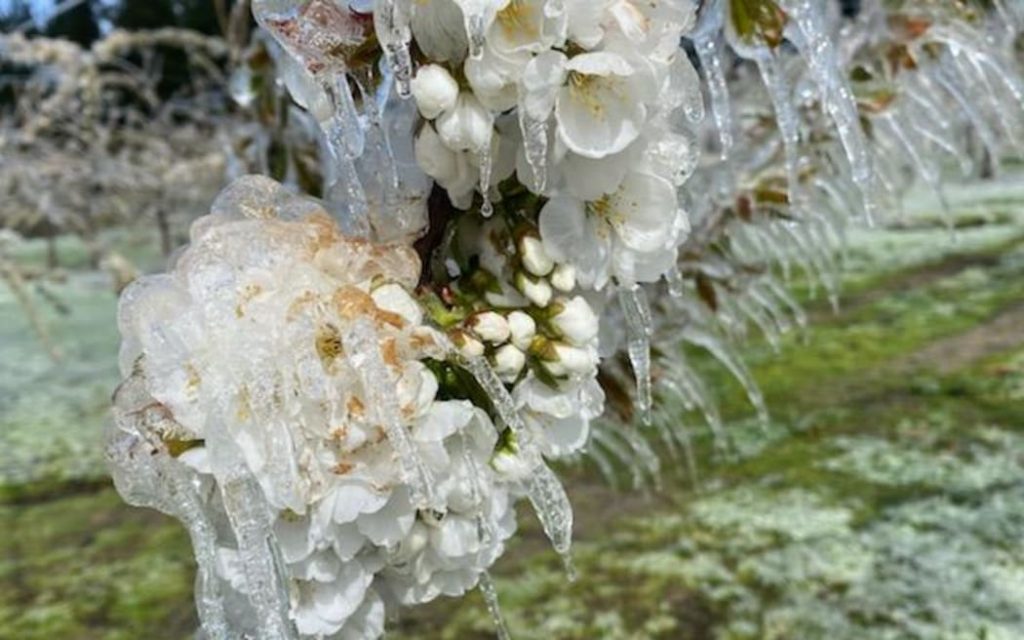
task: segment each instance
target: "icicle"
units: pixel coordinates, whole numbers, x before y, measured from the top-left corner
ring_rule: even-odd
[[[683,331],[683,336],[686,341],[704,348],[716,358],[721,364],[727,368],[742,386],[756,412],[759,422],[766,427],[769,421],[768,411],[761,391],[747,368],[731,349],[719,339],[705,332],[689,326]]]
[[[684,294],[684,282],[681,270],[678,264],[673,264],[672,268],[665,274],[665,279],[667,283],[670,296],[674,298],[681,298]]]
[[[791,296],[789,292],[772,277],[767,277],[763,281],[772,294],[786,305],[789,309],[796,323],[802,330],[806,330],[808,323],[806,314],[798,302]]]
[[[395,79],[392,71],[387,67],[382,65],[379,85],[375,93],[369,91],[363,84],[359,83],[366,118],[375,132],[380,138],[378,151],[387,175],[387,184],[391,189],[385,188],[385,197],[399,198],[400,183],[398,167],[387,124],[384,119],[383,111],[386,107]]]
[[[628,338],[627,349],[637,386],[636,400],[638,409],[644,424],[650,424],[653,400],[652,395],[650,339],[653,329],[653,322],[645,294],[638,284],[619,288],[619,302],[626,320]]]
[[[528,497],[554,550],[561,556],[567,567],[571,565],[571,551],[573,520],[573,512],[569,500],[562,484],[555,474],[545,463],[541,462],[534,470],[528,482]]]
[[[470,56],[475,59],[479,59],[482,55],[486,37],[487,22],[490,0],[454,0],[460,7],[464,17],[464,25],[468,42]]]
[[[694,45],[704,73],[710,96],[712,114],[717,128],[720,150],[720,157],[724,162],[728,159],[734,144],[732,115],[729,92],[723,64],[724,48],[717,31],[705,34],[695,35]]]
[[[1001,79],[1018,104],[1018,108],[1024,108],[1024,85],[1017,74],[1003,65],[992,55],[973,46],[981,36],[963,24],[955,23],[937,25],[928,31],[929,36],[934,39],[946,43],[954,58],[965,55],[973,60],[977,65],[987,67],[994,76]]]
[[[996,137],[988,124],[987,118],[980,114],[975,107],[974,103],[961,89],[944,66],[936,65],[935,69],[934,78],[954,99],[968,118],[996,165],[1000,156],[999,145]]]
[[[767,341],[773,352],[777,354],[781,352],[781,345],[779,331],[772,321],[768,317],[758,306],[741,297],[735,300],[735,304],[743,315],[753,321]]]
[[[349,325],[342,339],[348,361],[360,377],[367,407],[376,414],[376,419],[383,427],[392,446],[397,454],[403,482],[409,484],[413,503],[419,508],[437,508],[440,503],[434,491],[435,483],[433,475],[418,451],[401,419],[401,412],[397,402],[395,392],[396,384],[381,355],[379,341],[376,331],[369,319],[361,318]]]
[[[519,102],[520,106],[517,110],[519,124],[522,136],[525,158],[531,170],[533,181],[531,190],[535,193],[543,193],[547,185],[548,125],[548,116],[541,119],[534,117],[524,105],[525,101],[522,87]]]
[[[500,609],[499,599],[490,574],[486,570],[480,575],[478,587],[484,599],[488,611],[492,618],[498,640],[511,640],[511,635],[508,629]]]
[[[987,73],[980,63],[977,56],[961,53],[953,53],[953,57],[955,71],[966,80],[973,78],[978,79],[984,88],[986,93],[991,99],[993,111],[1012,147],[1020,148],[1021,144],[1016,127],[1009,114],[1024,110],[1024,98],[1015,94],[1020,109],[1008,109],[999,102],[999,95],[990,81]],[[1012,92],[1013,82],[1011,78],[1005,78],[1004,83]],[[964,69],[964,62],[970,65],[970,68]]]
[[[398,95],[403,98],[408,98],[411,94],[412,62],[409,48],[412,37],[410,25],[412,9],[411,0],[377,0],[373,13],[375,30],[397,84]]]
[[[210,640],[228,640],[229,634],[223,599],[216,571],[216,531],[204,508],[195,481],[195,473],[169,456],[161,443],[156,454],[151,453],[154,447],[134,433],[119,433],[108,443],[106,455],[110,462],[111,474],[118,492],[129,504],[156,509],[179,519],[187,529],[197,563],[196,590],[196,604],[203,631]]]
[[[478,533],[481,544],[485,546],[489,545],[494,539],[494,530],[491,520],[486,517],[485,508],[486,492],[480,481],[483,473],[473,455],[464,432],[459,432],[460,443],[462,450],[462,462],[467,467],[471,502],[478,507],[477,520]]]
[[[656,486],[660,486],[660,461],[657,455],[650,447],[646,440],[638,434],[636,430],[629,427],[618,430],[619,435],[626,441],[635,454],[636,460],[643,465],[643,469],[651,478],[654,482]],[[641,487],[638,483],[637,488]]]
[[[271,515],[261,489],[252,477],[244,474],[242,467],[233,472],[236,477],[218,478],[224,509],[236,540],[249,599],[255,609],[258,620],[258,637],[268,640],[288,639],[297,637],[288,616],[289,600],[287,581],[275,559],[276,542],[272,530]]]
[[[363,237],[369,236],[369,205],[355,166],[355,159],[361,156],[365,147],[365,135],[364,126],[357,111],[346,74],[339,74],[330,82],[323,82],[323,88],[329,98],[333,109],[330,117],[320,123],[324,136],[324,142],[334,165],[328,169],[327,200],[337,207],[335,212],[343,231],[347,234]]]
[[[516,436],[520,454],[534,471],[527,481],[527,494],[547,536],[556,552],[564,558],[569,555],[571,547],[573,519],[572,507],[561,483],[544,461],[530,432],[520,416],[514,400],[494,370],[484,358],[461,359],[463,364],[481,386],[490,399],[501,422],[513,431]]]
[[[876,219],[879,207],[873,192],[873,170],[865,137],[860,125],[860,116],[855,99],[845,78],[832,38],[826,31],[821,3],[810,0],[782,0],[783,8],[796,23],[799,35],[790,34],[805,60],[819,90],[823,107],[834,123],[851,168],[853,180],[860,190],[864,199],[869,225]]]
[[[887,124],[895,139],[899,142],[921,179],[930,187],[937,197],[943,210],[945,218],[948,224],[952,224],[952,212],[942,189],[941,176],[939,169],[925,161],[923,153],[907,135],[901,122],[897,121],[892,113],[888,112],[878,117]]]
[[[603,430],[593,432],[592,438],[612,455],[620,464],[628,469],[632,477],[634,488],[639,489],[644,483],[644,475],[632,453],[617,440],[618,433],[611,430]]]
[[[587,458],[595,463],[605,482],[613,489],[618,490],[619,486],[619,480],[613,465],[604,452],[600,447],[595,446],[595,440],[592,434],[590,443],[585,453]]]
[[[482,196],[481,215],[485,218],[490,218],[493,214],[493,206],[490,197],[490,192],[493,163],[492,151],[489,144],[488,147],[480,152],[477,157],[479,165],[480,178],[479,187]]]
[[[786,79],[779,57],[769,49],[765,48],[761,54],[756,56],[756,63],[773,105],[784,148],[790,200],[795,202],[798,186],[798,174],[800,131],[800,117],[792,97],[791,89]]]

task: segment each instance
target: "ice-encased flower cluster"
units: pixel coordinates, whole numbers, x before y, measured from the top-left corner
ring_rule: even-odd
[[[443,363],[450,355],[446,338],[426,324],[412,292],[419,275],[420,263],[412,249],[345,238],[318,203],[291,195],[271,180],[248,176],[234,183],[217,200],[210,215],[194,223],[190,246],[177,258],[169,273],[142,278],[125,291],[118,318],[124,339],[120,364],[127,379],[114,398],[118,429],[110,449],[119,488],[133,501],[158,506],[188,522],[206,580],[229,602],[252,601],[258,615],[246,620],[245,607],[224,613],[227,627],[275,637],[274,607],[284,607],[302,637],[374,638],[382,634],[385,605],[410,605],[465,592],[496,559],[515,527],[510,483],[491,466],[499,434],[488,414],[465,399],[445,399],[429,363]],[[261,575],[259,564],[272,557],[271,542],[280,550],[279,562]],[[148,464],[155,476],[147,487],[137,465]],[[235,487],[244,487],[243,505],[236,502]]]

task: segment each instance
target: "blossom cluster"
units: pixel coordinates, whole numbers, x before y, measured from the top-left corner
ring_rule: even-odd
[[[209,575],[204,587],[232,606],[203,615],[204,629],[251,629],[301,637],[376,638],[383,633],[385,610],[463,593],[481,582],[515,530],[514,502],[529,499],[557,552],[569,554],[572,509],[546,461],[583,452],[606,399],[598,378],[601,349],[599,320],[615,290],[628,297],[672,270],[690,224],[676,192],[693,169],[697,143],[681,121],[700,97],[695,71],[678,42],[696,18],[691,0],[457,0],[354,2],[260,0],[252,4],[258,21],[279,41],[285,86],[319,125],[332,165],[324,176],[324,203],[292,195],[272,180],[250,177],[234,182],[192,228],[191,243],[166,274],[144,278],[125,292],[121,310],[123,389],[115,399],[119,428],[111,455],[125,485],[136,462],[127,443],[148,442],[164,468],[210,490],[194,496],[188,509],[166,480],[148,486],[153,502],[192,523],[193,537],[216,550],[197,556]],[[636,368],[644,362],[642,304],[632,301],[630,324],[638,328],[630,353]],[[210,538],[197,510],[229,525]]]
[[[657,281],[674,263],[677,248],[689,232],[688,218],[677,202],[676,189],[686,177],[681,159],[697,154],[689,137],[674,128],[672,115],[696,92],[696,73],[678,43],[683,33],[693,24],[695,8],[688,0],[644,2],[613,0],[552,2],[548,0],[492,0],[481,3],[483,46],[471,52],[472,34],[449,28],[461,2],[445,0],[417,6],[410,25],[417,45],[430,60],[417,69],[411,83],[411,93],[425,122],[416,139],[416,156],[423,170],[445,189],[457,207],[469,208],[479,192],[483,215],[491,213],[490,201],[502,199],[501,182],[510,176],[547,202],[538,210],[539,237],[549,257],[558,264],[572,266],[581,287],[601,290],[611,281],[630,283]]]

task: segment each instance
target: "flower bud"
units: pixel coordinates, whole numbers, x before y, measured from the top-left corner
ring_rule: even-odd
[[[536,324],[533,318],[527,313],[520,311],[514,311],[508,315],[508,321],[510,329],[511,342],[519,349],[524,351],[527,350],[536,333]]]
[[[470,92],[462,92],[453,108],[443,113],[436,121],[437,131],[444,144],[454,151],[471,151],[477,153],[483,152],[489,148],[493,132],[494,120],[493,114]]]
[[[459,172],[458,156],[446,146],[432,125],[426,124],[416,138],[414,146],[414,154],[417,164],[427,175],[441,183],[448,183],[457,179]]]
[[[524,353],[519,349],[511,344],[507,344],[499,348],[494,355],[494,367],[495,371],[503,381],[508,382],[514,381],[519,375],[526,363],[526,358]]]
[[[485,311],[473,315],[467,320],[466,325],[482,340],[496,345],[501,344],[507,341],[510,335],[510,330],[507,320],[501,315],[492,311]]]
[[[530,302],[538,307],[543,308],[547,306],[550,302],[553,294],[550,284],[544,279],[534,279],[521,272],[516,275],[516,287]]]
[[[579,348],[563,344],[555,343],[553,347],[554,359],[546,363],[549,371],[554,375],[586,375],[592,373],[597,364],[596,350]]]
[[[552,286],[559,291],[564,292],[572,291],[575,287],[576,283],[576,277],[575,268],[570,264],[559,264],[554,270],[550,278]]]
[[[452,332],[450,337],[461,355],[468,359],[472,359],[480,357],[484,354],[484,345],[478,340],[462,331],[456,330]]]
[[[571,345],[582,346],[591,342],[598,334],[598,317],[584,298],[578,295],[570,300],[556,303],[556,311],[552,318],[552,322],[554,326]]]
[[[526,479],[531,475],[533,469],[526,459],[516,451],[511,449],[501,449],[495,453],[491,460],[491,467],[504,479],[513,481]]]
[[[456,105],[459,93],[459,88],[457,82],[445,68],[435,64],[428,64],[420,67],[411,83],[411,91],[420,112],[424,118],[433,119],[450,110]]]
[[[524,235],[519,242],[519,252],[523,265],[530,274],[537,276],[545,276],[553,270],[554,266],[554,262],[545,249],[541,240],[537,237],[529,235]]]

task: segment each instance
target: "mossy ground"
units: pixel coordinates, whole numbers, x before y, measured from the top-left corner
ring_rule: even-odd
[[[842,310],[834,315],[824,303],[810,302],[813,324],[807,336],[791,335],[778,356],[756,341],[745,352],[773,413],[767,432],[758,430],[736,385],[709,367],[734,436],[731,455],[714,456],[707,438],[698,442],[701,484],[694,489],[682,468],[668,468],[661,491],[613,493],[587,468],[565,470],[579,520],[575,559],[581,578],[570,584],[527,509],[522,510],[521,533],[493,573],[514,638],[816,639],[909,638],[1020,639],[1024,635],[1024,392],[1024,190],[1002,186],[954,192],[960,230],[956,239],[912,211],[904,231],[857,233],[853,239]],[[50,318],[71,359],[56,367],[34,357],[8,297],[0,299],[4,371],[0,381],[2,490],[0,549],[0,638],[183,638],[195,627],[191,598],[192,560],[184,530],[160,515],[123,506],[97,465],[106,394],[114,382],[112,297],[70,286],[57,291],[70,299],[74,320]],[[478,594],[461,600],[444,600],[410,613],[393,625],[395,638],[493,638],[492,625]]]

